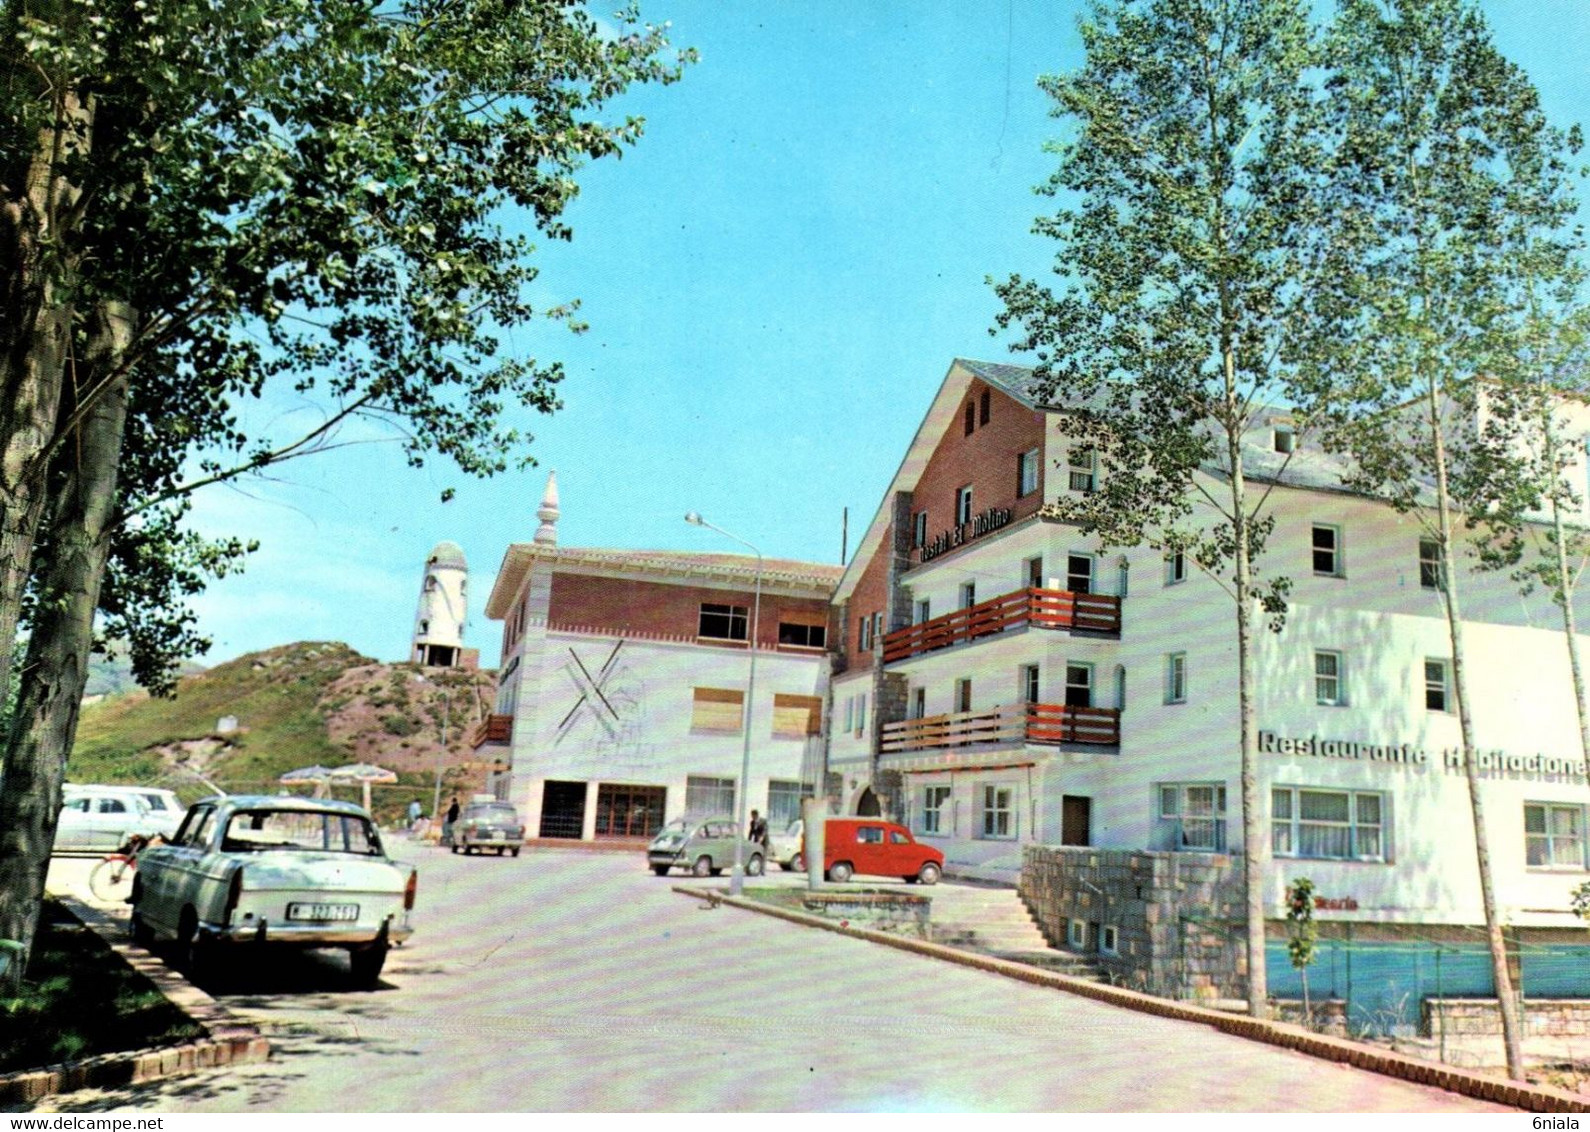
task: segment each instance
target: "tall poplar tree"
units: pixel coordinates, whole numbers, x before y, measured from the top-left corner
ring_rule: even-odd
[[[525,455],[510,410],[555,408],[560,366],[506,349],[501,332],[542,318],[574,324],[572,307],[538,308],[528,297],[537,274],[530,238],[503,230],[509,212],[549,239],[570,236],[563,215],[585,161],[617,154],[640,137],[640,120],[608,116],[610,102],[633,83],[673,81],[684,58],[668,52],[666,34],[627,9],[602,28],[580,6],[555,0],[259,0],[245,5],[189,0],[0,0],[0,690],[7,686],[26,594],[37,593],[0,790],[0,938],[31,941],[101,592],[119,527],[129,413],[143,412],[171,451],[199,453],[200,479],[221,479],[300,454],[354,415],[398,425],[411,463],[439,453],[470,474],[492,474]],[[238,404],[279,391],[318,405],[325,423],[299,440],[273,444],[244,427]],[[144,567],[172,533],[170,509],[145,526]],[[139,486],[167,496],[182,489],[173,477]]]
[[[1275,520],[1268,507],[1277,469],[1267,468],[1263,483],[1251,480],[1245,444],[1265,408],[1285,399],[1311,346],[1302,298],[1308,288],[1303,233],[1314,223],[1322,156],[1316,144],[1315,42],[1304,0],[1100,0],[1080,24],[1087,58],[1080,71],[1040,81],[1072,133],[1058,148],[1059,169],[1041,191],[1061,199],[1060,211],[1037,222],[1036,231],[1058,240],[1055,288],[1016,276],[996,286],[1006,305],[998,325],[1021,329],[1013,349],[1034,354],[1044,396],[1070,411],[1067,432],[1092,449],[1101,468],[1095,492],[1062,500],[1055,513],[1111,545],[1145,545],[1184,554],[1224,588],[1231,600],[1237,666],[1237,707],[1249,1011],[1257,1017],[1267,1012],[1266,937],[1269,846],[1259,785],[1254,689],[1254,634],[1263,611],[1281,615],[1288,582],[1258,573],[1258,561]]]
[[[1522,1078],[1518,1009],[1497,907],[1476,748],[1463,619],[1464,571],[1456,567],[1474,551],[1464,530],[1479,532],[1499,553],[1514,554],[1516,516],[1494,512],[1493,454],[1516,448],[1518,414],[1507,406],[1507,377],[1516,368],[1526,310],[1521,283],[1532,271],[1526,236],[1547,240],[1572,214],[1572,199],[1565,191],[1564,137],[1548,127],[1528,78],[1496,51],[1483,18],[1471,0],[1340,0],[1330,39],[1329,122],[1338,160],[1319,246],[1332,288],[1324,301],[1341,327],[1312,402],[1330,447],[1352,458],[1348,485],[1416,519],[1439,557],[1439,587],[1450,642],[1453,697],[1458,713],[1486,932],[1501,1012],[1508,1073]]]

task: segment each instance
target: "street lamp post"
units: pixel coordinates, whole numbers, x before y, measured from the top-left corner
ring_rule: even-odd
[[[744,870],[744,833],[746,826],[750,765],[752,714],[754,706],[754,687],[759,625],[760,596],[763,568],[763,557],[761,551],[751,543],[705,520],[696,512],[688,512],[684,518],[687,523],[708,528],[750,549],[757,559],[752,620],[748,644],[749,670],[743,725],[744,737],[741,768],[737,792],[737,823],[730,883],[730,895],[739,896],[743,890]]]

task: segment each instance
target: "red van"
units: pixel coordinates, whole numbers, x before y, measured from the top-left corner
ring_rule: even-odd
[[[910,883],[935,884],[941,875],[945,855],[937,848],[916,842],[904,826],[878,819],[862,818],[828,819],[825,826],[824,868],[827,879],[843,883],[856,873],[901,878]]]

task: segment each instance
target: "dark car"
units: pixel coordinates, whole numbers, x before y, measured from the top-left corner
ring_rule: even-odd
[[[465,855],[494,849],[499,856],[509,851],[517,858],[524,843],[525,828],[514,806],[506,802],[493,800],[489,802],[472,802],[463,809],[452,831],[452,850],[455,854],[461,850]]]

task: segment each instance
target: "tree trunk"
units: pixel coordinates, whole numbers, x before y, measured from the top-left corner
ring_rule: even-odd
[[[126,417],[127,379],[122,376],[95,401],[82,423],[80,443],[64,450],[56,463],[62,470],[49,528],[51,553],[39,576],[39,600],[35,610],[13,729],[6,746],[0,794],[0,938],[18,940],[31,951],[58,817],[66,762],[74,738],[92,643],[94,618],[111,543],[118,467]],[[102,303],[94,312],[87,336],[87,369],[101,374],[120,364],[132,332],[132,315],[124,304]]]
[[[1515,1080],[1524,1080],[1517,1001],[1508,968],[1505,941],[1498,917],[1470,705],[1467,694],[1463,628],[1453,540],[1451,504],[1439,380],[1428,382],[1431,432],[1436,478],[1439,540],[1444,600],[1452,650],[1453,689],[1460,721],[1464,772],[1468,787],[1485,924],[1501,1018],[1508,1076]]]
[[[70,231],[65,229],[63,215],[76,206],[82,191],[60,174],[64,159],[87,151],[93,123],[92,104],[84,106],[71,91],[57,98],[54,124],[40,132],[22,193],[0,203],[0,701],[9,688],[20,611],[31,568],[37,529],[45,504],[44,455],[54,439],[62,393],[68,373],[72,327]]]

